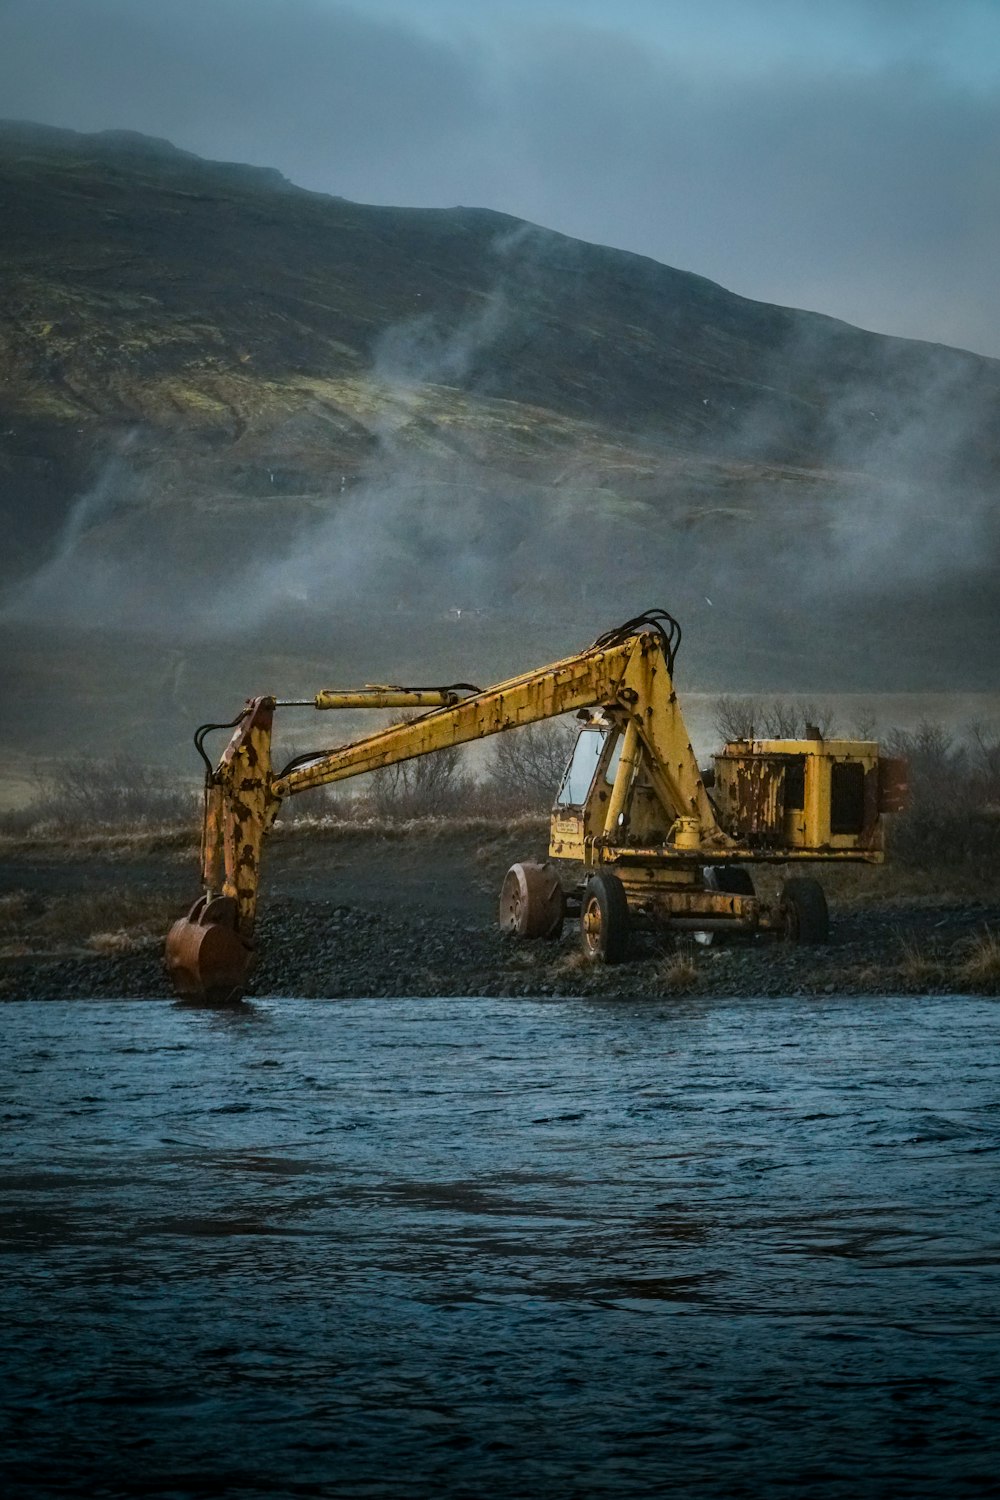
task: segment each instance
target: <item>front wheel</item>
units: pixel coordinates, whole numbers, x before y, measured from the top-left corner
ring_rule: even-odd
[[[499,923],[504,933],[521,938],[544,938],[555,941],[561,935],[565,913],[565,893],[551,866],[530,862],[514,864],[506,875],[500,894]]]
[[[629,910],[625,890],[619,878],[609,872],[592,876],[586,886],[583,897],[580,918],[581,944],[584,956],[591,962],[616,963],[623,959],[627,948],[629,932]]]
[[[804,944],[823,944],[829,940],[829,912],[823,888],[817,880],[809,878],[795,878],[785,882],[781,889],[779,904],[781,919],[781,933],[786,941]]]

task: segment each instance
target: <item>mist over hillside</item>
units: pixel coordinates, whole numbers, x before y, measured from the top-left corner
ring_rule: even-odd
[[[8,540],[0,578],[9,733],[16,744],[45,746],[71,721],[87,746],[109,729],[172,754],[197,717],[229,717],[247,691],[304,692],[332,682],[496,676],[570,651],[638,609],[664,603],[686,626],[681,682],[702,690],[996,689],[1000,363],[953,349],[872,335],[819,315],[750,302],[698,277],[479,209],[379,209],[302,191],[269,170],[203,161],[165,143],[118,132],[94,136],[10,123],[0,127],[4,299],[0,311],[0,513]]]

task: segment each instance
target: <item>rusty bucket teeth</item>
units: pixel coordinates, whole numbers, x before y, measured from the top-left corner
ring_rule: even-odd
[[[187,916],[175,922],[167,935],[165,951],[166,965],[176,993],[181,998],[216,1003],[233,1003],[241,998],[252,964],[252,952],[236,930],[236,905],[230,898],[201,896],[194,904]]]

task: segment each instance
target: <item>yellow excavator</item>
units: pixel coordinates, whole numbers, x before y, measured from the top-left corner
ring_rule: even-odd
[[[231,724],[200,726],[194,741],[206,767],[202,860],[203,893],[167,936],[166,961],[175,989],[183,997],[219,1001],[241,996],[255,963],[254,933],[263,840],[287,796],[575,711],[582,724],[552,812],[548,863],[515,863],[502,883],[500,926],[514,937],[555,938],[569,915],[579,915],[582,952],[591,961],[615,963],[625,957],[631,927],[649,922],[692,932],[705,942],[723,934],[770,932],[793,942],[820,943],[828,938],[829,914],[821,885],[811,876],[787,878],[776,901],[757,896],[748,867],[765,863],[883,862],[883,816],[906,806],[906,763],[881,756],[875,741],[824,739],[817,730],[804,739],[734,741],[726,744],[709,772],[699,770],[672,681],[681,628],[665,610],[651,610],[600,636],[590,648],[484,690],[464,682],[431,688],[370,685],[357,689],[320,691],[310,700],[251,699]],[[271,766],[271,736],[275,711],[304,709],[421,709],[419,715],[327,751],[298,755],[280,771]],[[204,739],[216,728],[234,731],[217,765],[208,758]],[[582,878],[568,885],[558,875],[555,860],[582,866]]]

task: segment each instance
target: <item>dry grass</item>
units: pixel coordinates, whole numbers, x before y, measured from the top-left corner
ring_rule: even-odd
[[[580,947],[576,947],[559,956],[553,965],[554,972],[561,975],[570,976],[593,970],[593,963],[584,953]]]
[[[821,881],[830,901],[845,909],[857,908],[871,905],[884,906],[923,904],[936,905],[956,901],[988,899],[1000,895],[1000,881],[995,867],[974,861],[956,866],[944,864],[912,865],[893,859],[891,852],[883,866],[802,864],[794,873],[810,874]]]
[[[945,960],[911,943],[905,943],[897,972],[909,984],[923,988],[941,986],[950,992],[965,990],[988,994],[1000,994],[1000,935],[988,929],[964,944],[960,956]]]
[[[551,954],[538,943],[527,944],[512,944],[506,957],[506,966],[512,969],[535,969],[546,964]]]
[[[439,815],[404,819],[370,816],[358,817],[328,816],[298,819],[292,826],[277,823],[271,836],[277,838],[295,838],[307,834],[334,841],[370,840],[374,839],[397,840],[409,839],[433,841],[475,836],[484,839],[500,840],[509,835],[534,836],[541,834],[547,836],[549,818],[533,813],[513,817],[477,815]]]
[[[869,993],[875,990],[889,987],[892,977],[892,971],[873,962],[862,962],[846,970],[844,974],[844,987],[857,990],[862,993]]]
[[[655,983],[661,992],[675,994],[689,992],[697,987],[699,982],[699,966],[690,954],[678,952],[661,961],[655,968]]]
[[[200,838],[200,826],[189,824],[131,828],[100,828],[71,834],[59,827],[40,825],[28,833],[0,833],[0,853],[13,858],[36,855],[68,862],[91,859],[94,855],[119,854],[124,857],[141,856],[152,853],[178,853],[194,859]]]
[[[1000,938],[996,933],[986,930],[977,938],[965,958],[958,964],[956,972],[963,985],[974,991],[990,994],[1000,994]]]
[[[175,912],[171,902],[161,895],[126,886],[113,890],[52,895],[15,891],[0,898],[0,954],[6,957],[77,952],[81,949],[108,955],[130,951],[160,941]]]
[[[907,983],[917,986],[927,986],[943,979],[945,974],[945,968],[940,959],[930,954],[913,942],[905,940],[901,946],[901,956],[896,970]]]
[[[278,823],[267,837],[275,841],[310,839],[343,843],[388,840],[438,841],[474,837],[482,841],[476,858],[489,859],[497,845],[510,840],[547,840],[548,819],[534,813],[511,817],[427,817],[401,821],[383,818],[348,818],[330,815],[302,818],[289,825]],[[187,823],[178,825],[101,828],[71,834],[55,825],[40,825],[28,833],[0,833],[0,852],[13,857],[36,854],[72,861],[89,858],[96,853],[115,853],[127,856],[173,851],[194,857],[200,838],[200,827]]]
[[[103,956],[113,956],[130,952],[159,943],[162,939],[162,934],[156,935],[120,929],[113,932],[100,932],[91,934],[85,941],[84,946],[89,950]]]

